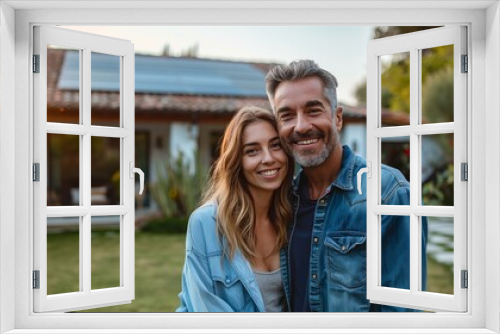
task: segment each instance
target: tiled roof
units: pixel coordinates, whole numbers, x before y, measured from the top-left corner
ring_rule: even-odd
[[[231,115],[245,105],[256,105],[270,110],[270,106],[265,92],[258,96],[190,94],[139,92],[136,89],[135,104],[136,117],[140,119],[141,115],[145,115],[149,117],[175,115],[190,113],[210,115]],[[78,115],[79,101],[79,92],[74,89],[61,89],[59,84],[61,69],[63,68],[65,51],[57,49],[48,49],[48,89],[49,111],[54,113],[63,112],[67,114]],[[92,111],[104,116],[108,113],[115,113],[119,108],[119,95],[117,91],[92,91],[91,104]],[[364,120],[366,116],[366,107],[344,106],[344,117],[346,121]],[[393,124],[405,124],[408,118],[407,114],[396,114],[385,111],[383,113],[384,123]],[[276,64],[261,64],[243,63],[261,72],[263,78],[268,69]],[[155,59],[151,55],[147,59]],[[261,86],[264,87],[264,81]]]
[[[269,109],[270,107],[264,90],[257,96],[215,95],[186,94],[141,92],[136,91],[135,100],[136,114],[176,114],[193,112],[204,113],[232,114],[243,106],[251,104],[260,106]],[[62,89],[59,83],[61,72],[64,66],[65,50],[49,49],[48,62],[48,89],[49,111],[56,112],[60,111],[78,113],[79,101],[79,92],[75,89]],[[101,90],[92,92],[92,110],[101,114],[116,112],[119,107],[119,92]],[[275,64],[257,64],[243,63],[247,66],[254,67],[257,72],[261,73],[263,86],[264,71]],[[147,59],[155,59],[148,55]],[[67,82],[62,86],[68,86]]]

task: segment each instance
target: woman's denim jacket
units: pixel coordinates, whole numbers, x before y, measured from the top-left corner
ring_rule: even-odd
[[[328,187],[324,195],[318,199],[314,215],[310,259],[308,292],[311,311],[329,312],[406,311],[412,310],[402,308],[372,304],[366,299],[366,172],[362,178],[362,196],[357,192],[357,172],[366,165],[366,160],[354,154],[347,146],[343,146],[342,165],[336,180]],[[410,225],[408,216],[382,216],[382,286],[405,289],[409,289],[409,244]],[[382,205],[409,205],[409,183],[397,169],[382,165],[381,169]],[[284,288],[290,310],[290,278],[288,272],[288,244],[281,252],[281,260]],[[424,290],[426,285],[426,262],[425,249],[427,234],[427,222],[425,217],[422,221],[422,246],[423,251],[422,262],[423,276],[422,285]],[[300,171],[294,181],[293,200],[294,218],[296,216],[299,203],[298,186],[304,171]],[[289,231],[289,238],[293,238],[293,223]]]
[[[207,203],[193,212],[189,218],[186,242],[186,254],[182,277],[182,290],[179,296],[181,305],[177,308],[176,312],[261,312],[265,311],[262,296],[253,272],[249,263],[240,252],[236,251],[233,259],[229,261],[227,256],[224,256],[216,226],[216,205],[212,203]]]

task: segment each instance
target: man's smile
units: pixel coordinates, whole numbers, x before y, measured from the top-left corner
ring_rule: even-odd
[[[320,139],[317,138],[313,138],[309,139],[305,139],[297,141],[295,141],[295,144],[300,145],[307,145],[315,143]]]

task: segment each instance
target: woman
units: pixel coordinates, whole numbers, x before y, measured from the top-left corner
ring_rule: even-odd
[[[281,279],[279,251],[286,241],[286,227],[291,218],[291,209],[288,196],[293,172],[293,164],[282,148],[277,130],[277,124],[273,114],[266,110],[254,106],[242,108],[234,117],[225,131],[221,146],[220,156],[215,164],[210,182],[204,197],[205,204],[193,212],[189,220],[186,242],[186,256],[182,279],[182,291],[179,295],[181,303],[177,312],[231,312],[284,311],[285,300]]]

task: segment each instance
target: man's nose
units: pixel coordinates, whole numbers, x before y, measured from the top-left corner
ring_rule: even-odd
[[[302,133],[304,133],[310,130],[311,126],[310,122],[308,120],[306,116],[301,113],[299,113],[298,115],[297,113],[296,123],[294,128],[295,132]]]

